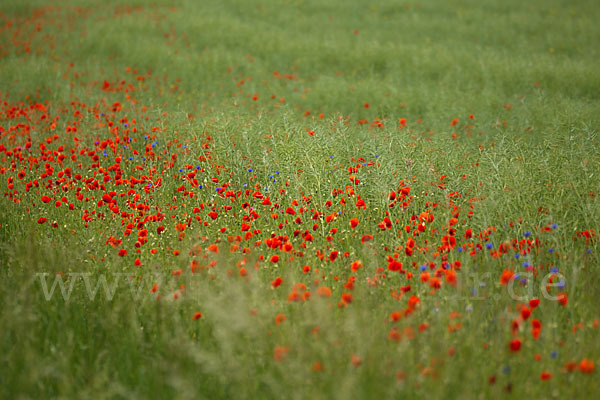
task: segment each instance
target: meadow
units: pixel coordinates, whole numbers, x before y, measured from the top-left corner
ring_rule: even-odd
[[[600,389],[596,367],[600,362],[600,137],[600,7],[593,1],[542,0],[356,1],[276,0],[32,1],[4,0],[0,10],[0,398],[346,399],[411,398],[589,398]]]

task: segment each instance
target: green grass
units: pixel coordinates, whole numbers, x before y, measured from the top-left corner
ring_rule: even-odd
[[[46,1],[10,1],[0,4],[0,174],[0,396],[4,398],[474,398],[587,398],[600,389],[595,375],[578,370],[584,358],[600,366],[598,236],[586,241],[581,232],[599,231],[600,91],[598,7],[591,1],[332,1],[219,1],[95,2],[72,0],[49,7]],[[518,300],[499,282],[504,269],[524,274],[527,261],[536,273],[526,284],[513,284]],[[498,246],[525,239],[540,241],[517,260],[514,249],[494,258]],[[413,256],[403,251],[423,212],[435,215],[415,241]],[[541,298],[540,306],[513,333],[510,326],[530,298]],[[567,306],[542,296],[548,275],[566,285],[549,289],[550,294],[567,293]],[[441,289],[420,280],[420,266],[431,263],[440,276]],[[251,208],[261,216],[250,222],[254,236],[233,244]],[[389,192],[411,187],[406,206],[389,207]],[[454,215],[457,247],[438,250]],[[446,281],[441,265],[460,261],[455,287]],[[307,301],[288,302],[294,286],[301,282],[312,295]],[[272,236],[287,236],[293,252],[267,247]],[[113,297],[89,293],[102,278],[115,289]],[[413,311],[394,323],[391,313],[405,310],[412,295],[421,301]],[[58,285],[51,297],[46,292],[58,276],[72,292],[66,301]],[[116,192],[118,214],[98,202],[108,192]],[[387,270],[393,253],[413,277]],[[122,179],[152,179],[141,184],[115,184],[117,155]],[[542,322],[541,336],[536,341],[530,332],[533,318]],[[508,343],[516,337],[524,342],[519,352],[510,352]],[[259,191],[273,203],[265,206],[247,190]],[[139,229],[148,229],[147,242],[136,245]],[[393,229],[379,229],[387,210]],[[332,290],[330,299],[317,295],[322,285]],[[342,293],[353,293],[352,302],[341,307]],[[195,170],[198,188],[184,177]],[[366,202],[366,209],[356,208],[358,195]],[[391,293],[411,287],[399,300]],[[44,104],[46,111],[34,111],[30,104]],[[354,260],[362,261],[362,269],[351,271]],[[539,378],[544,370],[553,376],[548,382]],[[333,250],[340,252],[335,262],[327,259]],[[278,276],[284,281],[278,288],[270,283]],[[564,366],[571,361],[578,366],[571,373]],[[360,219],[357,228],[349,228],[352,217]],[[343,286],[354,275],[354,290]],[[372,242],[360,243],[366,234],[374,235]],[[110,247],[109,236],[123,241]],[[355,185],[348,178],[353,174],[362,182]],[[106,190],[90,186],[96,179]],[[31,140],[31,149],[17,150]],[[55,171],[44,175],[46,163]],[[186,224],[183,236],[176,225]],[[314,241],[302,240],[309,231]]]

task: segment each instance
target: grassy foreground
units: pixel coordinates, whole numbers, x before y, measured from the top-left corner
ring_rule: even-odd
[[[598,238],[600,215],[600,47],[600,8],[592,1],[326,1],[165,1],[59,2],[7,0],[0,9],[0,398],[290,398],[588,398],[600,389],[596,368],[600,360],[600,260]]]

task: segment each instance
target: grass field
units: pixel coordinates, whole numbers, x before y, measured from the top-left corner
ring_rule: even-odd
[[[388,398],[589,398],[600,389],[595,365],[600,364],[600,137],[600,5],[586,0],[317,1],[78,1],[55,2],[6,0],[0,3],[0,297],[0,398],[353,399]]]

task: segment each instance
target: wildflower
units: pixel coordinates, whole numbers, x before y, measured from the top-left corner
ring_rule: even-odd
[[[543,371],[540,375],[540,379],[544,381],[550,380],[552,378],[552,374],[546,371]]]
[[[332,294],[332,293],[331,289],[325,286],[322,286],[317,289],[317,295],[324,298],[330,298]]]
[[[373,240],[373,236],[368,234],[364,235],[361,239],[361,243],[364,244],[366,242]]]
[[[511,280],[514,276],[514,272],[511,270],[509,270],[505,269],[502,274],[501,276],[500,283],[503,285],[507,285]]]
[[[362,359],[358,356],[354,354],[352,354],[351,357],[351,362],[354,367],[357,367],[361,365],[362,363]]]
[[[594,362],[589,360],[585,357],[579,364],[579,370],[583,373],[587,374],[591,374],[594,371],[595,367]]]
[[[286,316],[280,313],[278,313],[275,318],[275,324],[278,325],[285,321],[287,318]]]
[[[277,362],[281,362],[286,357],[289,352],[289,347],[287,346],[275,346],[274,351],[273,357],[276,363]]]
[[[361,268],[364,266],[362,264],[358,259],[351,264],[351,268],[352,272],[356,272]]]
[[[408,305],[409,309],[413,310],[417,307],[420,302],[420,299],[416,296],[412,295],[409,299],[408,301]]]
[[[529,306],[532,308],[536,308],[539,306],[540,300],[538,298],[534,298],[529,301]]]
[[[528,307],[524,305],[521,309],[521,317],[524,319],[522,320],[527,320],[531,314],[531,309]]]
[[[275,288],[279,287],[282,283],[283,281],[281,277],[278,277],[272,281],[271,284],[272,287]]]
[[[396,322],[400,320],[402,316],[402,315],[399,311],[395,311],[390,314],[390,320],[394,322]]]
[[[343,293],[341,297],[341,301],[345,304],[347,304],[351,303],[353,299],[353,295],[350,293]]]
[[[335,260],[338,256],[339,252],[336,250],[335,250],[330,253],[329,258],[331,262],[335,261]]]
[[[566,306],[568,302],[568,299],[566,294],[564,293],[559,293],[556,297],[557,300],[561,306]]]
[[[396,260],[392,259],[388,264],[388,269],[391,271],[398,271],[402,270],[403,264],[400,262]]]
[[[509,343],[509,347],[512,352],[517,352],[520,350],[522,343],[520,339],[516,338]]]

